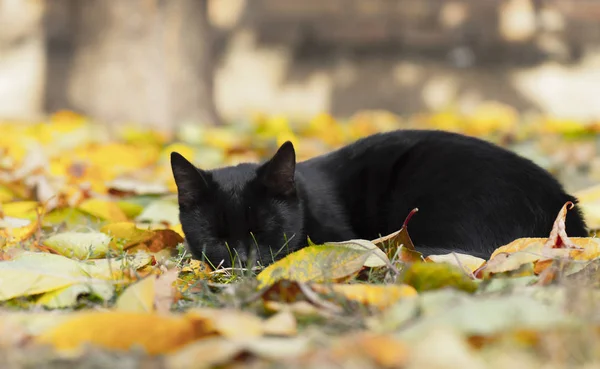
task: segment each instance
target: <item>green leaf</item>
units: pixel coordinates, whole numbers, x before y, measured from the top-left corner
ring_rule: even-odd
[[[453,287],[468,292],[475,292],[478,287],[478,283],[465,274],[462,269],[452,264],[444,263],[417,262],[410,265],[404,275],[404,283],[409,284],[419,291],[439,289],[447,287]]]

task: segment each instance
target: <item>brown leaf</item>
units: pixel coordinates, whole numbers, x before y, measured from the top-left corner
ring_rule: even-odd
[[[402,262],[410,262],[423,261],[424,259],[421,253],[416,250],[407,230],[408,223],[414,214],[418,213],[418,208],[414,208],[407,216],[401,229],[391,234],[372,240],[372,243],[379,246],[386,251],[388,258],[393,261],[398,260]]]

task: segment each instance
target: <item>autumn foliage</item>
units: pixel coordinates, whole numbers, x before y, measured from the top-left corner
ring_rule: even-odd
[[[179,222],[175,186],[167,159],[176,150],[202,168],[260,160],[287,139],[294,142],[301,161],[371,133],[402,128],[438,128],[482,136],[501,144],[532,141],[540,143],[542,157],[550,139],[583,142],[598,133],[599,125],[542,118],[524,123],[510,107],[487,102],[470,117],[450,112],[401,118],[385,112],[362,112],[343,122],[323,113],[309,122],[294,123],[281,116],[256,116],[246,122],[225,127],[183,126],[176,137],[126,124],[111,130],[74,113],[63,111],[40,123],[0,122],[0,266],[0,353],[50,348],[52,354],[92,359],[94,348],[114,352],[140,351],[151,356],[160,354],[166,367],[179,368],[276,362],[297,367],[365,363],[360,367],[423,368],[436,363],[427,350],[474,368],[501,346],[507,351],[523,345],[541,350],[567,340],[565,332],[586,328],[590,346],[598,348],[598,320],[590,314],[598,297],[600,242],[595,238],[570,238],[564,222],[572,205],[566,202],[547,238],[519,239],[497,249],[489,260],[458,254],[422,256],[410,241],[410,219],[399,232],[374,240],[355,240],[306,247],[260,270],[217,269],[189,257]],[[587,221],[594,230],[600,228],[600,189],[593,187],[578,193]]]

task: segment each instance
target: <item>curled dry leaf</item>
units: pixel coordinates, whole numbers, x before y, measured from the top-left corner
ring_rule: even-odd
[[[544,246],[545,249],[552,248],[560,248],[579,249],[579,247],[572,242],[567,235],[566,230],[566,225],[565,223],[568,210],[572,209],[575,205],[569,201],[564,204],[556,218],[552,228],[551,233],[549,237]]]
[[[555,221],[550,235],[547,239],[541,238],[522,238],[500,247],[493,252],[489,261],[474,273],[478,276],[488,275],[499,273],[515,271],[530,263],[535,274],[539,274],[556,259],[591,260],[600,256],[600,240],[592,238],[580,237],[571,238],[567,235],[565,223],[568,210],[574,207],[573,202],[567,202],[560,211]]]
[[[401,229],[400,230],[383,237],[372,240],[372,243],[382,248],[390,259],[394,261],[408,262],[409,263],[424,260],[422,254],[416,250],[408,232],[408,224],[413,215],[414,215],[418,212],[418,208],[414,208],[408,215],[405,220]]]

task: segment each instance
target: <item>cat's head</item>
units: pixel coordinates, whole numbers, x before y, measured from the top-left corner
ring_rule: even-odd
[[[201,170],[176,152],[171,153],[171,165],[178,192],[180,219],[187,243],[194,258],[201,260],[206,259],[214,266],[239,266],[255,261],[263,265],[267,265],[301,246],[303,219],[302,207],[296,190],[295,171],[295,151],[291,142],[285,142],[271,159],[263,164],[244,164],[212,170]]]

